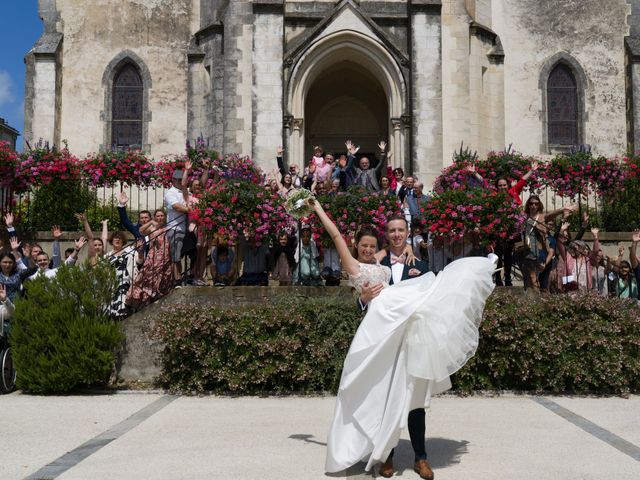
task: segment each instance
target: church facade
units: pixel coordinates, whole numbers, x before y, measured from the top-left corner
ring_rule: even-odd
[[[142,148],[154,157],[183,152],[185,141],[202,136],[219,152],[247,154],[268,171],[275,165],[275,147],[284,145],[286,162],[301,165],[309,160],[314,145],[320,145],[327,151],[342,152],[347,138],[361,146],[360,153],[373,153],[379,140],[386,140],[393,155],[391,163],[431,183],[462,142],[482,155],[510,144],[527,155],[546,156],[588,143],[597,154],[616,155],[640,147],[640,0],[296,0],[39,0],[39,14],[44,24],[44,33],[27,55],[24,140],[34,142],[41,138],[60,144],[65,139],[76,155],[112,148]]]

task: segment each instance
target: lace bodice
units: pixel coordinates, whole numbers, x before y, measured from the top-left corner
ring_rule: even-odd
[[[377,284],[382,283],[385,287],[388,286],[391,278],[391,269],[378,263],[376,264],[369,264],[359,263],[359,273],[356,275],[349,275],[350,284],[355,288],[358,293],[360,293],[364,284],[368,282],[371,284]]]

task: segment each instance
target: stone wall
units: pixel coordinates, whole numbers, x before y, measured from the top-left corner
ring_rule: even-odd
[[[630,10],[625,0],[541,0],[533,2],[526,0],[501,0],[494,3],[493,28],[501,38],[505,53],[505,142],[514,144],[517,149],[528,154],[548,154],[549,150],[545,142],[543,128],[546,109],[540,87],[541,73],[549,59],[560,52],[565,52],[577,61],[587,75],[584,89],[585,119],[584,143],[591,144],[596,152],[607,155],[622,154],[626,149],[624,38],[628,33],[626,17]]]
[[[64,34],[56,73],[54,64],[39,63],[32,80],[35,98],[33,112],[28,112],[33,121],[29,134],[32,139],[42,138],[54,140],[66,139],[75,154],[80,155],[97,150],[108,141],[107,124],[110,109],[107,78],[110,74],[106,70],[111,61],[124,51],[132,51],[144,64],[150,77],[146,122],[146,138],[143,143],[151,146],[150,154],[156,157],[182,151],[187,133],[187,50],[191,37],[191,0],[116,1],[106,2],[95,0],[56,0],[55,5],[59,18],[56,24],[57,31]],[[51,77],[58,74],[57,98],[51,102],[56,86]],[[58,117],[54,122],[57,135],[52,132],[50,116],[57,113]]]

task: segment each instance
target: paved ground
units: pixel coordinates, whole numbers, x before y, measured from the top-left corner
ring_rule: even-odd
[[[136,479],[172,480],[179,479],[327,479],[324,473],[325,437],[333,409],[334,397],[236,398],[204,397],[175,397],[157,393],[125,392],[111,395],[47,397],[29,396],[16,393],[0,397],[0,479],[48,479],[73,480]],[[614,398],[543,397],[504,395],[499,397],[437,397],[428,416],[428,452],[438,480],[595,479],[640,480],[640,395],[628,399]],[[408,437],[403,436],[396,455],[397,477],[409,480],[419,478],[411,469],[411,450]],[[359,465],[346,472],[332,477],[358,479],[372,478]]]

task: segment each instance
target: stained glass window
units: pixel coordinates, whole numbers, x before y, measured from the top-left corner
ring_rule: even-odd
[[[548,140],[550,145],[576,145],[579,143],[578,134],[578,115],[577,86],[575,78],[570,69],[565,64],[560,64],[554,68],[549,76],[547,87],[548,111]]]
[[[113,85],[112,104],[112,144],[115,149],[134,148],[142,148],[142,125],[143,103],[143,83],[137,68],[131,64],[126,64],[116,74]]]

